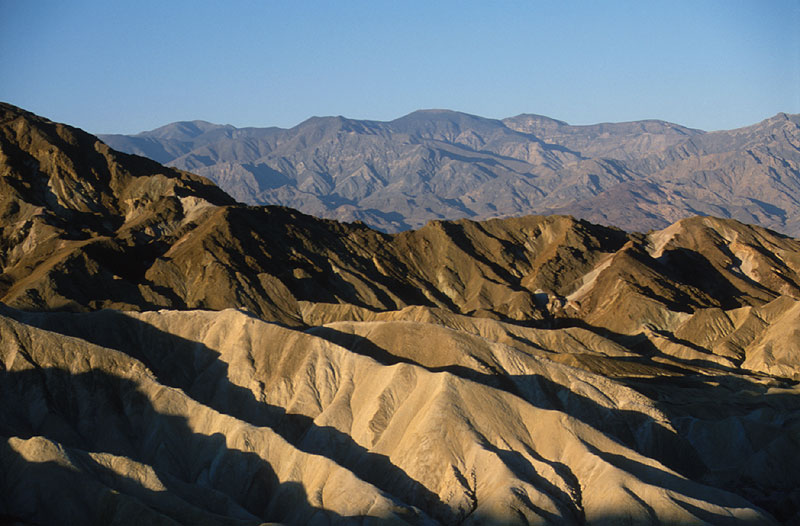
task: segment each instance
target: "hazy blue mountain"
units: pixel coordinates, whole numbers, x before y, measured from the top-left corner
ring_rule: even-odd
[[[281,204],[313,215],[347,221],[359,220],[388,232],[418,227],[433,219],[486,218],[553,212],[564,213],[631,230],[658,229],[687,216],[705,214],[734,218],[799,236],[800,230],[800,127],[800,116],[781,114],[750,127],[727,131],[707,132],[657,120],[575,126],[543,116],[524,114],[499,121],[447,110],[421,110],[389,122],[355,120],[342,117],[313,117],[290,129],[270,128],[238,128],[199,121],[175,123],[133,136],[107,135],[100,137],[112,147],[209,177],[239,201],[251,204]]]

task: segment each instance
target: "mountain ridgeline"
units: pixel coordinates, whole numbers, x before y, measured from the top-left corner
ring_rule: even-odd
[[[0,422],[0,523],[257,525],[264,524],[794,524],[800,521],[800,385],[800,241],[758,226],[712,217],[690,217],[649,233],[631,233],[561,214],[487,220],[431,221],[420,229],[392,234],[311,216],[286,207],[241,205],[204,177],[111,149],[92,135],[0,103]],[[578,149],[635,160],[648,150],[676,151],[688,135],[698,145],[710,135],[657,123],[600,126],[593,133],[630,136],[623,148],[612,139],[592,141],[560,122],[523,116],[505,124],[458,115],[478,136],[436,127],[424,113],[389,124],[428,137],[415,143],[420,152],[434,143],[458,163],[457,141],[490,144],[493,131],[527,141],[531,133],[559,133],[564,146],[538,143],[541,164],[592,163]],[[197,123],[161,129],[163,155],[175,155],[188,138],[246,132]],[[368,132],[390,144],[384,124],[348,122],[354,142]],[[329,131],[294,137],[298,144],[321,144],[326,133],[341,140],[341,120]],[[285,130],[260,130],[264,137],[280,136]],[[509,151],[491,154],[512,164]]]
[[[135,135],[105,135],[100,138],[118,150],[149,157],[163,163],[208,177],[235,198],[243,203],[285,205],[312,215],[346,221],[360,220],[373,227],[389,232],[421,227],[432,219],[481,219],[539,214],[566,214],[631,231],[659,230],[680,219],[696,215],[711,215],[759,225],[798,237],[800,231],[800,115],[780,114],[750,127],[709,133],[657,120],[577,126],[537,115],[522,115],[498,121],[451,111],[419,111],[390,122],[362,121],[340,117],[312,118],[293,128],[237,128],[199,121],[175,123]]]

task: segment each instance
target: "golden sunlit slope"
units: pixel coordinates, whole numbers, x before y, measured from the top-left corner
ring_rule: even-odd
[[[687,477],[696,467],[695,451],[656,403],[620,382],[450,328],[414,322],[360,322],[372,325],[325,327],[303,332],[266,323],[234,310],[142,313],[26,314],[15,311],[2,319],[3,357],[3,431],[9,438],[3,456],[15,514],[53,521],[65,510],[35,504],[53,493],[67,497],[87,521],[118,509],[124,523],[123,505],[131,501],[149,514],[164,515],[180,522],[221,512],[237,519],[306,523],[317,514],[336,520],[372,517],[416,523],[600,523],[605,520],[674,523],[741,521],[765,524],[771,520],[743,498]],[[739,424],[762,434],[776,416],[762,413],[739,417]],[[342,347],[330,340],[350,330],[371,345]],[[771,442],[777,453],[789,453],[791,445]],[[37,474],[23,459],[41,463]],[[370,356],[383,344],[387,355]],[[752,462],[761,448],[740,462]],[[70,490],[58,487],[71,479]]]

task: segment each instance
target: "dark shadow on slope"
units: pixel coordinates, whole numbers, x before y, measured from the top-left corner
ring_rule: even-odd
[[[713,442],[704,445],[710,451],[700,452],[704,455],[719,453],[723,459],[736,458],[719,474],[710,469],[698,480],[740,495],[771,513],[782,522],[800,515],[800,464],[795,455],[779,456],[779,450],[773,449],[772,444],[789,441],[793,445],[800,413],[800,400],[796,394],[781,390],[798,382],[774,379],[769,383],[760,383],[724,374],[700,374],[671,378],[617,378],[616,380],[636,390],[654,401],[656,407],[670,419],[679,433],[687,435],[693,432],[695,441],[703,448],[703,433],[718,433],[739,429],[740,434],[728,436],[721,443]],[[760,466],[763,462],[774,471],[760,472],[760,468],[753,472],[755,462]]]
[[[584,446],[592,453],[607,462],[628,473],[635,474],[639,480],[649,485],[666,489],[681,494],[687,494],[686,486],[693,483],[662,470],[641,463],[633,459],[602,451],[588,443],[584,442]],[[733,526],[738,524],[742,524],[742,520],[735,517],[722,515],[700,508],[678,498],[673,497],[673,501],[690,513],[700,521],[708,524]],[[728,499],[724,498],[712,503],[719,506],[737,507],[737,499],[731,493]],[[652,516],[652,509],[639,498],[635,498],[638,502],[646,507]],[[701,499],[703,495],[698,495]]]
[[[162,384],[180,389],[197,402],[256,426],[269,428],[302,452],[323,456],[350,471],[358,478],[371,484],[402,502],[415,506],[446,522],[456,520],[451,509],[443,504],[439,496],[398,468],[387,456],[370,451],[336,428],[316,425],[311,417],[301,414],[286,412],[284,408],[268,404],[256,399],[250,390],[228,381],[228,364],[218,359],[220,354],[199,343],[160,330],[148,324],[115,311],[105,310],[94,313],[78,314],[43,315],[15,312],[3,312],[24,323],[69,336],[77,337],[94,344],[120,351],[144,363],[157,377]],[[95,330],[97,325],[114,328],[112,330]]]
[[[457,520],[439,498],[392,463],[386,456],[373,453],[357,443],[348,435],[328,426],[317,426],[309,416],[287,413],[283,408],[270,405],[256,399],[251,391],[233,384],[227,378],[227,364],[219,360],[218,353],[198,343],[168,333],[114,311],[103,311],[98,313],[75,315],[60,315],[60,320],[43,316],[17,313],[26,323],[63,334],[76,336],[100,345],[122,351],[142,361],[156,374],[161,383],[184,390],[190,397],[207,406],[257,426],[269,427],[301,451],[326,457],[399,500],[417,507],[447,523]],[[560,411],[586,424],[647,457],[654,458],[690,479],[701,481],[706,469],[688,441],[643,413],[603,406],[541,375],[507,376],[502,371],[482,372],[455,364],[438,367],[426,367],[407,358],[395,356],[365,339],[323,327],[312,330],[313,335],[327,339],[386,364],[409,363],[434,372],[446,372],[467,380],[503,390],[539,408]],[[96,324],[115,329],[97,331]],[[675,476],[663,471],[668,479]],[[656,475],[662,471],[652,467]],[[552,468],[563,471],[563,466]]]
[[[398,269],[397,277],[385,276],[376,270],[370,254],[352,250],[356,242],[346,236],[356,230],[331,221],[314,219],[295,211],[278,207],[263,208],[228,208],[226,221],[232,236],[241,246],[228,249],[226,254],[235,269],[244,274],[251,274],[255,268],[280,278],[298,300],[331,303],[345,302],[369,308],[397,309],[398,305],[384,290],[390,290],[408,304],[432,305],[419,289],[403,281],[399,276],[407,279],[406,269]],[[377,299],[378,305],[369,304],[362,300],[356,287],[339,274],[338,267],[356,276],[364,287]],[[299,280],[291,276],[294,269],[303,269],[309,277]],[[291,252],[285,247],[295,247]]]
[[[585,515],[580,502],[576,502],[563,490],[538,473],[535,468],[520,452],[508,449],[503,449],[495,446],[486,440],[482,440],[481,445],[484,449],[493,453],[512,471],[517,479],[531,483],[546,494],[559,511],[558,515],[541,508],[530,501],[524,493],[520,491],[515,494],[540,516],[550,523],[556,524],[566,521],[570,521],[575,524],[585,524]],[[533,457],[549,465],[558,471],[556,467],[559,463],[550,461],[533,452]],[[568,467],[567,469],[572,480],[568,479],[571,483],[578,482]],[[563,476],[563,468],[559,474]],[[529,454],[533,451],[528,449]]]
[[[520,286],[520,278],[515,277],[508,271],[498,264],[490,260],[478,252],[472,242],[465,233],[463,225],[452,222],[442,222],[440,224],[445,233],[449,236],[453,243],[465,253],[469,255],[493,271],[504,283],[510,289],[516,292],[522,291],[530,292]]]
[[[61,369],[35,368],[22,371],[0,371],[0,387],[4,402],[0,409],[0,435],[27,438],[41,436],[61,445],[77,471],[54,461],[30,462],[4,442],[0,443],[0,459],[5,475],[1,513],[35,523],[52,524],[86,524],[107,522],[117,506],[124,519],[129,512],[167,516],[182,524],[256,525],[265,520],[301,524],[317,520],[361,523],[366,517],[343,517],[311,505],[302,486],[291,482],[280,483],[269,463],[256,454],[228,448],[222,435],[205,435],[192,432],[184,416],[159,413],[135,382],[97,370],[76,374]],[[150,489],[134,478],[116,473],[88,452],[109,454],[129,458],[152,467],[166,491]],[[46,417],[29,406],[37,401],[45,405]],[[122,508],[120,501],[133,501],[126,510]]]
[[[240,163],[239,165],[243,169],[251,174],[257,185],[256,192],[263,192],[281,187],[293,183],[292,179],[283,173],[264,163],[252,164],[254,163]]]
[[[661,352],[645,334],[625,335],[589,325],[579,320],[569,320],[561,325],[581,327],[618,343],[640,355],[635,357],[613,357],[606,360],[650,365],[662,370],[667,374],[655,374],[649,377],[639,375],[615,376],[614,380],[644,395],[665,415],[682,437],[694,432],[698,441],[697,429],[704,426],[713,434],[716,423],[739,419],[748,424],[747,437],[731,437],[730,444],[736,444],[735,438],[744,438],[744,445],[753,444],[752,459],[767,452],[772,441],[793,434],[792,422],[800,418],[800,399],[795,393],[783,391],[799,384],[796,380],[749,371],[707,360],[680,358]],[[748,473],[729,470],[720,474],[709,468],[699,473],[695,480],[739,495],[768,511],[783,522],[800,514],[800,472],[793,458],[782,461],[788,466],[783,470],[788,474],[779,481],[773,479],[766,485]],[[675,343],[689,344],[669,333],[658,333]],[[663,458],[654,457],[669,467],[681,471]],[[694,349],[707,354],[712,354],[702,347],[687,345]],[[747,458],[744,453],[732,455],[744,462]],[[709,451],[697,453],[704,459]]]
[[[731,373],[742,374],[742,371],[729,366],[723,365],[710,359],[706,360],[700,358],[688,359],[678,357],[667,354],[660,350],[644,332],[633,334],[624,334],[588,324],[580,320],[574,320],[568,326],[581,328],[614,342],[636,353],[638,356],[626,357],[608,357],[612,361],[641,363],[657,367],[672,375],[692,374],[697,373],[699,368],[706,368]],[[653,332],[675,344],[684,345],[702,354],[713,355],[708,350],[664,332],[660,331]]]
[[[372,358],[386,365],[406,363],[422,367],[431,372],[446,372],[463,379],[506,391],[541,409],[561,411],[585,423],[647,457],[659,452],[668,452],[666,465],[690,478],[698,476],[702,469],[702,462],[694,452],[693,448],[682,438],[655,421],[648,415],[635,411],[608,408],[540,375],[510,376],[501,371],[486,373],[465,366],[454,364],[433,367],[424,365],[408,358],[396,356],[367,339],[360,336],[341,332],[329,327],[316,327],[307,332],[342,346],[352,351]]]
[[[510,164],[527,168],[532,171],[539,166],[521,158],[502,154],[497,148],[493,149],[475,148],[463,142],[453,142],[445,140],[430,138],[416,138],[423,144],[447,157],[469,164],[482,163],[493,167],[500,166],[513,173],[521,175],[525,175],[530,172],[521,171],[508,165]],[[580,153],[571,150],[563,146],[552,143],[548,143],[531,134],[514,131],[512,133],[517,136],[522,136],[523,141],[530,141],[539,145],[547,154],[552,151],[574,155],[578,157],[582,157]],[[472,153],[476,155],[467,155]]]
[[[785,224],[787,217],[787,211],[773,204],[750,197],[746,198],[757,206],[768,215],[772,216],[776,216],[780,218],[781,222]],[[788,196],[796,204],[796,198],[790,194]],[[779,235],[784,238],[789,237],[770,230],[774,234]],[[760,160],[758,160],[758,161],[760,165]]]
[[[638,355],[630,357],[605,357],[610,361],[640,363],[660,368],[666,373],[675,375],[696,374],[713,375],[714,372],[735,374],[739,376],[764,377],[764,374],[737,368],[744,359],[735,360],[731,359],[733,365],[729,366],[710,359],[696,358],[683,358],[664,353],[652,342],[646,333],[628,334],[619,333],[603,327],[594,326],[578,318],[557,318],[552,328],[561,329],[574,327],[583,329],[616,343]],[[706,348],[680,338],[669,332],[651,329],[653,333],[667,340],[671,343],[685,346],[701,354],[716,356]],[[793,379],[769,376],[774,380],[787,386],[795,384]]]
[[[308,332],[388,365],[399,363],[408,363],[422,367],[431,372],[446,372],[467,380],[503,390],[539,408],[560,411],[579,420],[646,457],[654,459],[690,480],[736,494],[781,517],[792,516],[799,508],[786,501],[793,495],[794,487],[771,488],[772,494],[753,500],[758,494],[751,485],[743,490],[734,483],[721,484],[710,477],[710,471],[689,441],[680,433],[672,431],[648,415],[637,411],[606,407],[540,375],[508,376],[499,371],[489,374],[456,364],[433,367],[422,365],[408,358],[394,355],[364,337],[339,331],[329,327],[314,327]],[[719,382],[729,380],[734,383],[727,387],[733,392],[745,392],[743,396],[750,404],[743,412],[754,411],[764,407],[767,395],[770,403],[800,409],[800,402],[794,394],[782,394],[768,395],[766,389],[743,378],[731,378],[724,373],[733,371],[719,366],[720,373],[718,377],[696,374],[682,367],[653,362],[658,367],[684,376],[659,376],[650,380],[638,378],[614,378],[619,382],[655,400],[658,408],[665,412],[669,420],[678,419],[684,415],[675,412],[675,408],[659,402],[659,393],[645,387],[649,383],[662,383],[672,390],[699,389],[707,396],[718,389]],[[647,473],[654,482],[659,472],[665,474],[665,484],[680,478],[665,471],[647,467]],[[551,464],[562,476],[570,477],[569,467]],[[706,418],[714,418],[715,406],[711,405]],[[724,411],[717,418],[730,416],[730,411]]]
[[[446,372],[463,379],[465,379],[491,387],[501,389],[517,396],[521,395],[515,384],[507,375],[486,363],[481,364],[492,372],[492,374],[483,373],[472,368],[455,364],[430,367],[408,358],[395,355],[377,345],[367,338],[354,334],[339,331],[333,328],[324,326],[310,328],[306,333],[324,339],[358,354],[369,357],[384,365],[391,366],[399,363],[403,363],[421,367],[430,372]]]
[[[649,267],[654,267],[667,279],[696,288],[719,302],[719,307],[725,310],[736,308],[744,305],[743,299],[750,296],[738,288],[707,259],[700,253],[689,249],[681,248],[673,248],[664,252],[654,266],[651,262]],[[776,297],[775,293],[742,274],[740,279],[768,296]],[[733,261],[737,258],[723,244],[717,248]],[[674,305],[667,305],[673,310],[686,310],[678,308]]]
[[[4,177],[4,182],[13,188],[24,201],[36,206],[41,206],[46,211],[44,215],[46,222],[64,229],[68,235],[67,239],[85,239],[94,234],[109,234],[121,226],[124,218],[114,215],[103,202],[112,194],[108,184],[111,178],[108,166],[104,164],[98,155],[94,154],[94,148],[87,144],[87,136],[79,136],[84,148],[58,140],[59,145],[66,153],[87,162],[85,170],[94,176],[92,194],[89,199],[84,198],[80,199],[83,210],[64,206],[50,183],[51,176],[41,170],[41,162],[17,144],[8,141],[4,135],[0,134],[0,143],[4,151],[4,164],[9,174],[17,177]],[[87,160],[83,152],[87,150],[93,153]],[[65,177],[56,172],[55,181],[60,182],[57,177]]]

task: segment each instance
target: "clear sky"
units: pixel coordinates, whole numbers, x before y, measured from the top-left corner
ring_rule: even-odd
[[[754,123],[780,112],[800,113],[800,0],[538,1],[273,1],[180,1],[0,0],[0,99],[94,133],[134,133],[179,120],[199,119],[239,126],[293,126],[313,115],[342,115],[353,118],[390,120],[421,108],[447,108],[495,118],[535,112],[575,124],[657,118],[707,130],[733,128]]]

